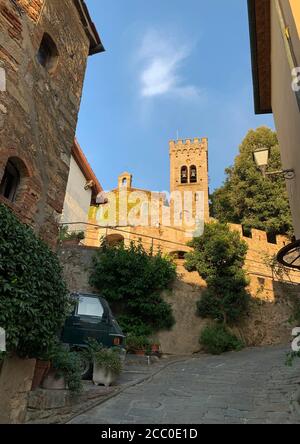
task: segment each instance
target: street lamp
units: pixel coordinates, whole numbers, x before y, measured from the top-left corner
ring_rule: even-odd
[[[257,148],[253,153],[253,158],[257,166],[260,170],[262,173],[264,177],[270,176],[283,175],[285,179],[290,180],[294,179],[295,177],[295,173],[294,169],[287,169],[278,171],[270,172],[266,172],[270,157],[270,148]]]
[[[266,176],[266,170],[269,162],[270,156],[270,149],[268,148],[257,148],[253,153],[253,158],[257,166],[261,171],[264,177]]]

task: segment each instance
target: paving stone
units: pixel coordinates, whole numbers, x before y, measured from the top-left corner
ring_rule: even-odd
[[[300,423],[300,417],[294,413],[298,410],[291,408],[291,399],[299,389],[300,375],[300,360],[296,362],[292,369],[285,366],[284,357],[288,347],[267,347],[259,349],[248,349],[239,353],[227,354],[219,357],[201,355],[196,358],[187,359],[185,363],[175,363],[163,369],[153,377],[143,383],[125,390],[114,398],[82,415],[73,419],[70,423],[96,423],[101,424],[103,420],[127,424],[134,423],[157,424],[265,424],[287,424]]]

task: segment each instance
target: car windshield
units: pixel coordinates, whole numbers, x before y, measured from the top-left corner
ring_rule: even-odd
[[[90,316],[102,318],[104,313],[104,309],[99,299],[94,297],[82,296],[80,296],[79,299],[77,313],[79,315]]]

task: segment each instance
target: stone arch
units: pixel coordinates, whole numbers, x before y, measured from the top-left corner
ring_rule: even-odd
[[[3,173],[1,178],[0,187],[0,194],[10,202],[17,202],[27,180],[30,176],[30,172],[25,162],[19,156],[15,156],[8,157],[4,166]]]
[[[110,234],[105,237],[105,243],[106,243],[110,246],[116,246],[121,244],[124,243],[125,239],[121,234]]]
[[[37,203],[41,196],[42,182],[38,171],[36,171],[32,164],[25,155],[21,154],[15,149],[8,148],[1,151],[0,162],[0,182],[2,184],[6,168],[8,162],[12,162],[18,170],[20,174],[20,182],[15,197],[13,201],[8,199],[3,196],[3,193],[0,192],[0,201],[2,201],[13,209],[20,217],[25,222],[31,224],[33,221]]]
[[[179,250],[178,251],[174,251],[170,253],[170,255],[173,259],[180,260],[185,260],[185,257],[187,253],[187,251]]]

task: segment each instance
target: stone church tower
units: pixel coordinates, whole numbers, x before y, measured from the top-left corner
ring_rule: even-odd
[[[193,193],[193,201],[196,201],[198,192],[202,192],[204,200],[204,219],[206,223],[209,219],[209,199],[208,176],[208,138],[196,138],[193,140],[188,139],[186,140],[170,141],[170,189],[171,193],[177,191],[183,192],[190,191]]]

